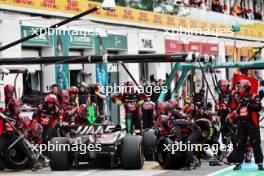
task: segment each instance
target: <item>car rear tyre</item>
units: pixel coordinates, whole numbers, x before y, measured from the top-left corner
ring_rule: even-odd
[[[144,154],[145,160],[150,161],[154,160],[153,159],[153,155],[154,149],[156,145],[157,139],[156,135],[153,133],[156,132],[152,129],[148,129],[144,131],[142,136],[143,138],[143,144]]]
[[[174,153],[173,153],[170,151],[166,151],[164,147],[164,144],[173,144],[171,140],[168,138],[164,138],[159,141],[157,147],[157,159],[159,163],[160,166],[164,169],[177,169],[182,167],[184,163],[182,162],[184,158],[184,153],[177,151]]]
[[[69,151],[65,150],[64,151],[62,150],[58,151],[54,150],[49,152],[50,162],[50,167],[52,170],[59,171],[67,170],[71,169],[72,165],[72,158]],[[56,138],[52,138],[52,139],[50,142],[51,145],[56,145],[65,144],[70,146],[70,142],[68,138],[62,137],[54,137]],[[65,147],[66,149],[68,148],[66,147]]]
[[[143,167],[144,161],[143,151],[142,138],[141,136],[127,136],[122,139],[121,150],[121,159],[122,167],[125,169],[140,169]]]

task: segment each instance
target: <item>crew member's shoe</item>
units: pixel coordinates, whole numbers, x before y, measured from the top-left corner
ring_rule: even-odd
[[[184,171],[188,171],[192,170],[191,166],[189,165],[185,166],[183,169]]]
[[[236,164],[234,168],[232,169],[235,170],[240,170],[241,168],[241,164]]]
[[[201,159],[202,158],[206,160],[211,159],[209,158],[213,158],[212,157],[209,153],[205,152],[201,155]]]
[[[258,170],[259,170],[263,171],[264,169],[263,164],[258,164]]]

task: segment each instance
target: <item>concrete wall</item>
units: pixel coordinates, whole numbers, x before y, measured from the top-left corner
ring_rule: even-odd
[[[2,19],[0,34],[0,38],[2,45],[3,46],[12,42],[16,40],[20,39],[20,23],[18,20],[12,19],[4,19],[3,21]],[[21,57],[22,55],[22,51],[21,44],[19,44],[15,46],[1,52],[1,57],[9,58],[16,57]],[[23,92],[23,77],[21,73],[17,78],[16,89],[17,95],[19,99],[22,96]],[[8,74],[10,75],[6,75],[4,80],[5,84],[9,84],[14,85],[14,82],[16,74]]]
[[[129,33],[127,36],[128,47],[127,54],[138,54],[139,50],[138,45],[138,34],[136,33]],[[137,63],[128,63],[130,64],[125,64],[129,71],[132,72],[133,75],[137,82],[138,81],[139,83],[139,77],[140,79],[139,72],[139,64]],[[120,73],[120,83],[130,80],[132,80],[131,79],[122,67],[120,65],[119,69]]]
[[[43,86],[42,90],[45,92],[49,92],[50,91],[49,87],[56,82],[55,77],[55,65],[49,65],[44,67],[43,68]],[[53,47],[46,47],[42,49],[42,56],[45,57],[49,56],[53,56],[54,51]]]

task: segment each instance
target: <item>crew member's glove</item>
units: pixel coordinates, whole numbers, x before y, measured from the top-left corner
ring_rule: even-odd
[[[142,105],[144,104],[144,100],[140,100],[140,102],[139,100],[137,104],[141,106]]]
[[[243,107],[247,107],[250,102],[250,98],[248,97],[243,97],[240,101],[240,105]]]
[[[59,128],[63,126],[62,122],[57,122],[55,126],[55,128]]]
[[[115,103],[118,107],[119,106],[122,104],[122,101],[118,100],[116,100]]]
[[[241,101],[240,104],[241,107],[247,107],[249,103],[250,102],[245,101]]]

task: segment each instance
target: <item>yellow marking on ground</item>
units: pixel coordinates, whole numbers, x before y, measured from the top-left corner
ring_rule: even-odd
[[[161,170],[165,172],[166,171],[174,171],[169,169],[164,169],[156,162],[152,162],[154,163],[150,163],[146,164],[146,162],[143,167],[144,170]]]
[[[145,163],[143,167],[143,169],[149,170],[152,169],[161,169],[160,165],[156,162],[152,162],[154,163],[146,163],[148,164]]]

